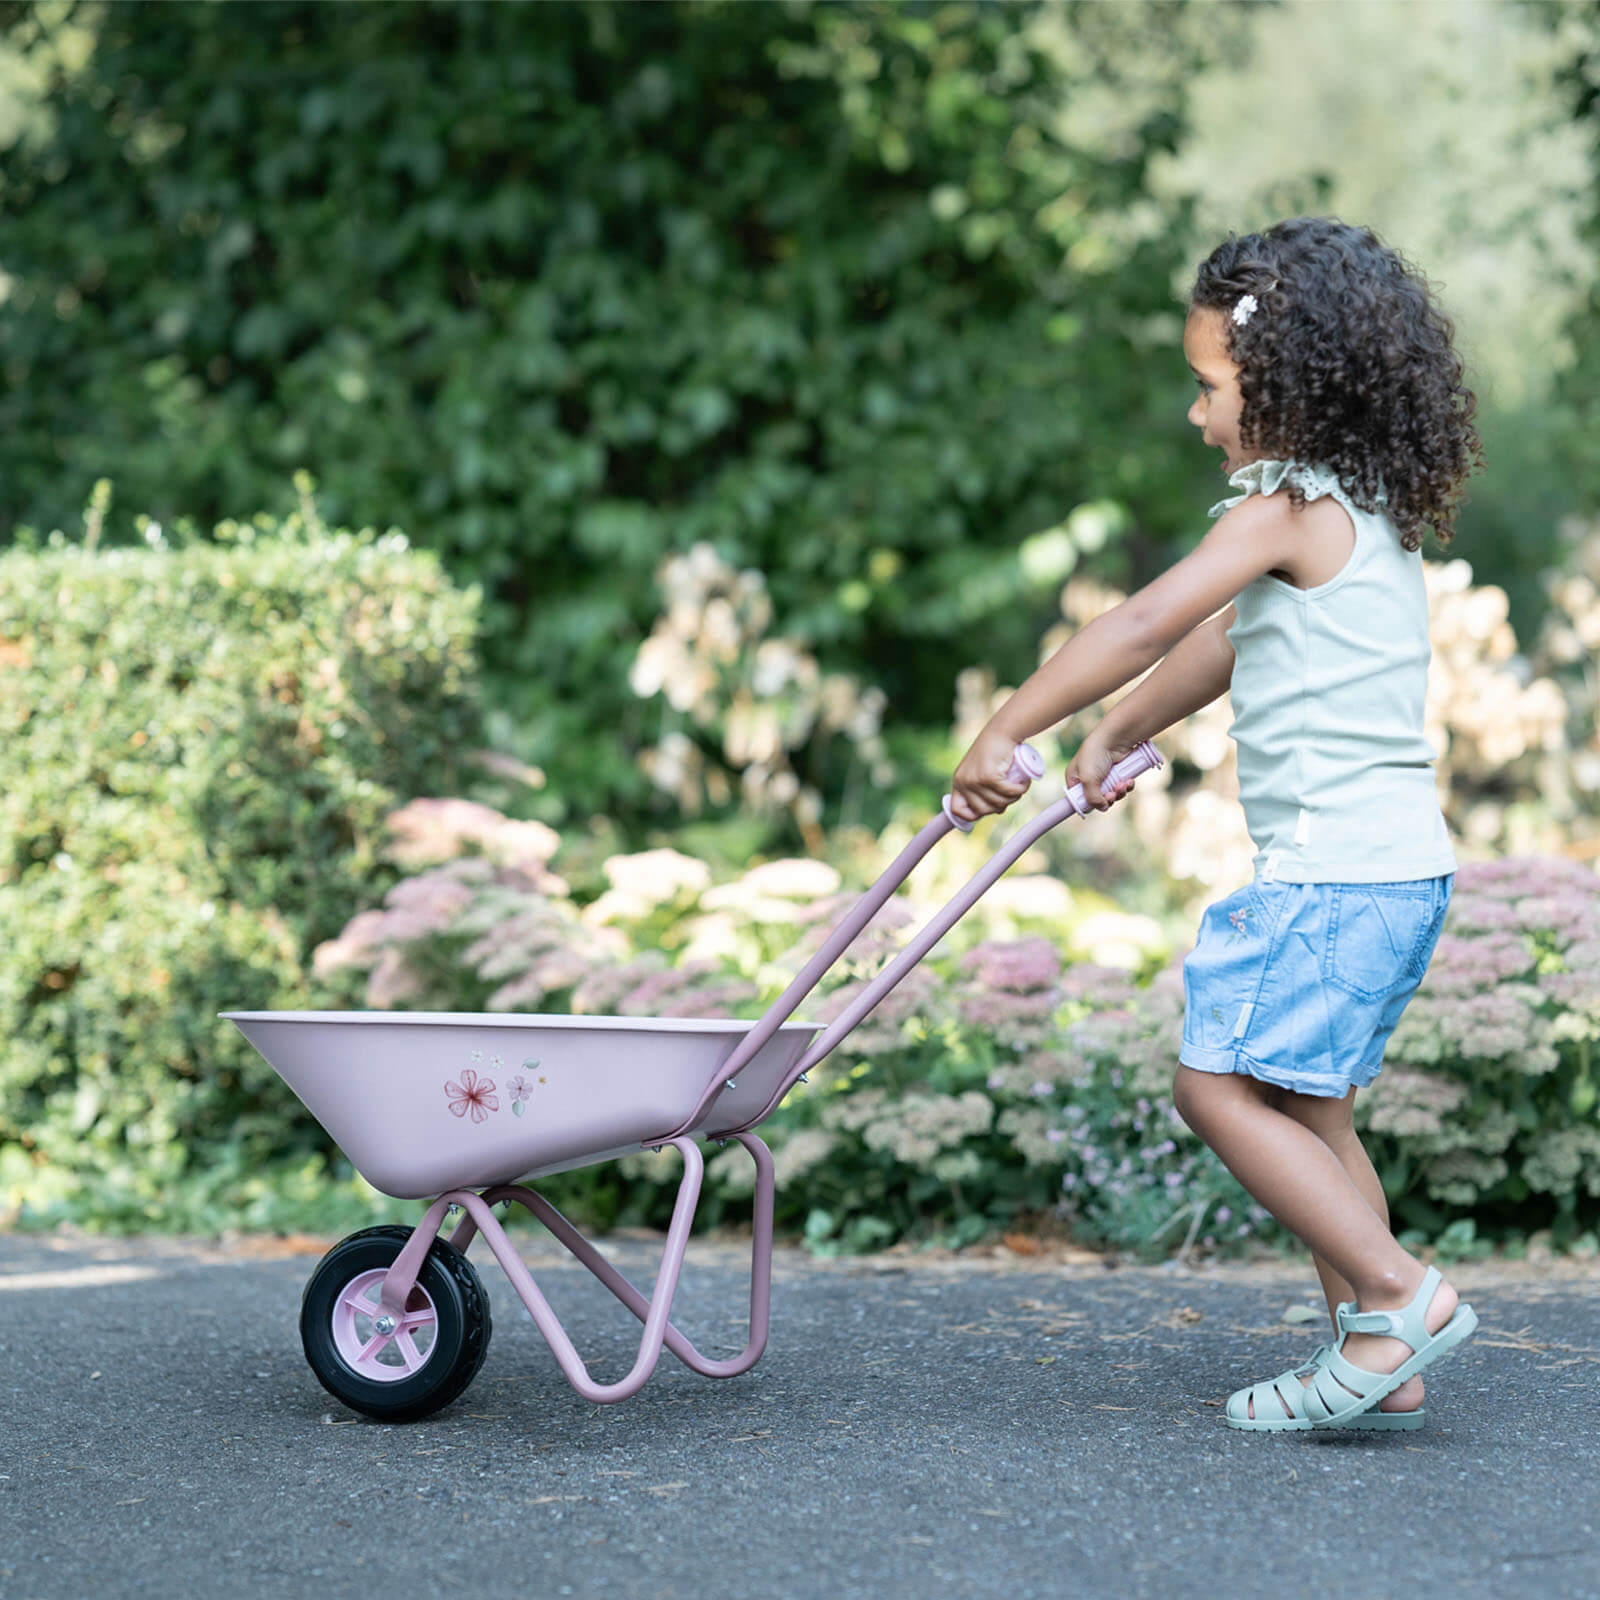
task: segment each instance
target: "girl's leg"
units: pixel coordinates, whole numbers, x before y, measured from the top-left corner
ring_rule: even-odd
[[[1383,1187],[1353,1125],[1354,1088],[1341,1100],[1301,1094],[1275,1087],[1269,1092],[1269,1103],[1315,1133],[1332,1150],[1349,1177],[1387,1229],[1391,1225]],[[1340,1302],[1356,1298],[1354,1290],[1330,1262],[1313,1250],[1312,1259],[1328,1303],[1331,1325],[1337,1337],[1336,1308]],[[1379,1403],[1384,1411],[1414,1410],[1422,1405],[1425,1391],[1421,1374],[1413,1376]]]
[[[1309,1129],[1268,1102],[1265,1085],[1243,1074],[1206,1073],[1180,1064],[1174,1083],[1173,1102],[1183,1120],[1211,1147],[1248,1192],[1341,1276],[1361,1310],[1404,1308],[1420,1288],[1427,1269],[1400,1246],[1350,1176],[1334,1151]],[[1412,1352],[1401,1339],[1353,1332],[1346,1336],[1342,1354],[1355,1365],[1373,1372],[1394,1371]],[[1449,1282],[1441,1282],[1423,1316],[1427,1330],[1434,1333],[1454,1315],[1458,1297]]]

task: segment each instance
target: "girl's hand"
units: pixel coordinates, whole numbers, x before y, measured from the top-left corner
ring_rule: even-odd
[[[1107,734],[1107,724],[1104,720],[1093,729],[1080,746],[1067,770],[1066,786],[1070,789],[1075,782],[1082,785],[1085,802],[1097,811],[1105,811],[1133,787],[1131,780],[1106,790],[1101,788],[1115,763],[1137,750],[1140,741],[1123,739]]]
[[[951,783],[950,810],[963,821],[974,821],[984,815],[1002,812],[1026,792],[1029,785],[1006,779],[1018,742],[997,731],[986,729],[973,743],[957,768]]]

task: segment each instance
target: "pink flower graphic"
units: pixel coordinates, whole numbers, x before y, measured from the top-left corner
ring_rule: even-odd
[[[494,1082],[486,1079],[480,1080],[474,1071],[467,1069],[461,1073],[461,1082],[447,1081],[443,1088],[450,1100],[449,1109],[455,1117],[462,1118],[470,1109],[473,1122],[480,1123],[486,1120],[489,1112],[499,1109]]]

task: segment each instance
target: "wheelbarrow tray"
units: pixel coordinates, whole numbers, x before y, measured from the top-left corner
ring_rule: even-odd
[[[395,1199],[423,1198],[558,1172],[633,1153],[679,1127],[694,1111],[716,1066],[730,1057],[755,1021],[502,1013],[242,1011],[224,1013],[290,1087],[370,1185]],[[816,1024],[786,1020],[692,1125],[697,1138],[757,1119],[821,1028]]]

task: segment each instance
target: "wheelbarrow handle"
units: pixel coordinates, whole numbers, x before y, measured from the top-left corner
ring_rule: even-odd
[[[719,1138],[755,1126],[767,1116],[799,1078],[827,1057],[1011,865],[1039,838],[1069,816],[1092,814],[1079,785],[1074,784],[1060,800],[1019,831],[823,1033],[787,1075],[759,1114],[742,1122],[737,1129],[718,1130]],[[930,849],[960,824],[942,807],[834,929],[802,971],[717,1068],[691,1115],[661,1141],[687,1132],[699,1123],[725,1085],[768,1042]],[[1155,746],[1146,740],[1110,770],[1108,784],[1129,782],[1146,770],[1161,768],[1163,761]]]
[[[1046,769],[1044,760],[1031,745],[1022,742],[1014,749],[1011,764],[1006,775],[1007,782],[1021,782],[1025,789],[1034,781],[1043,776]],[[945,815],[956,829],[964,833],[969,833],[975,825],[976,820],[964,821],[956,817],[951,806],[952,796],[948,793],[942,797],[941,806]]]

